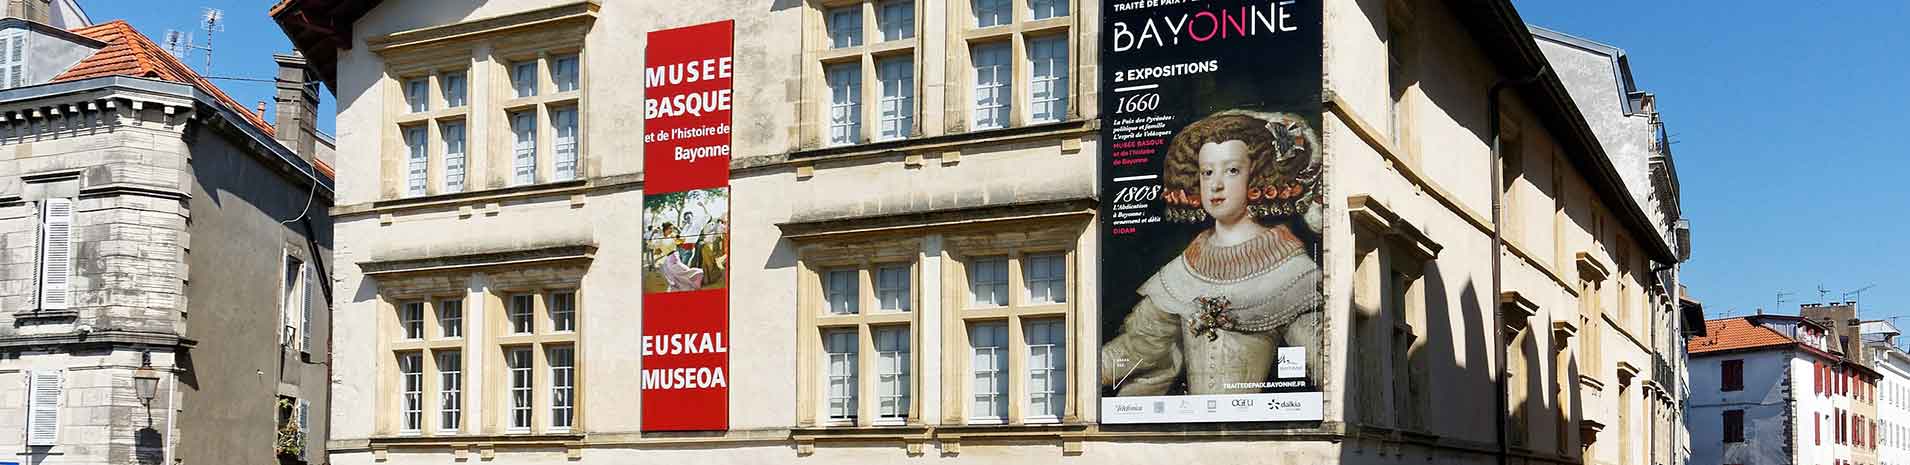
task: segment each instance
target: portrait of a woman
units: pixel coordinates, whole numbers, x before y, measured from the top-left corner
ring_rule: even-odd
[[[1185,127],[1168,143],[1162,176],[1166,221],[1196,225],[1201,229],[1177,256],[1157,270],[1135,291],[1141,297],[1100,352],[1100,384],[1118,396],[1185,394],[1232,394],[1265,392],[1280,347],[1304,347],[1309,358],[1320,351],[1322,307],[1321,274],[1314,247],[1305,238],[1317,238],[1320,221],[1318,136],[1309,123],[1295,114],[1236,111],[1216,113]],[[1317,383],[1318,368],[1307,362],[1307,379]]]

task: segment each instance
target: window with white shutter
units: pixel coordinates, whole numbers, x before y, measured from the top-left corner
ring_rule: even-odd
[[[298,311],[300,294],[299,285],[303,277],[303,262],[294,256],[286,255],[284,265],[281,316],[281,324],[283,331],[281,335],[280,343],[287,346],[296,345],[299,341],[294,338],[303,327],[297,319],[303,314]]]
[[[27,33],[23,30],[17,29],[0,36],[0,88],[10,88],[23,86],[27,84],[25,75],[26,67]]]
[[[73,199],[55,198],[42,201],[39,280],[39,308],[43,310],[56,310],[67,309],[69,305],[69,289],[72,255],[72,235],[75,212]]]
[[[62,370],[31,371],[29,393],[29,409],[27,423],[27,445],[32,446],[53,446],[58,444],[59,413],[63,374]]]
[[[317,276],[315,267],[308,265],[304,267],[303,305],[299,331],[301,338],[300,348],[302,352],[310,352],[312,347],[312,326],[314,307],[320,306],[317,300],[316,285]]]

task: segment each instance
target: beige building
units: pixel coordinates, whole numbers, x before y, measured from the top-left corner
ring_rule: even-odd
[[[1632,165],[1615,163],[1556,74],[1501,93],[1506,189],[1495,193],[1488,88],[1544,69],[1547,59],[1507,1],[1326,1],[1324,88],[1326,339],[1324,422],[1100,426],[1096,359],[1103,332],[1097,300],[1096,160],[1102,155],[1098,52],[1101,3],[1075,0],[813,0],[677,2],[512,1],[358,2],[287,0],[272,12],[338,96],[337,325],[330,458],[337,463],[497,462],[887,463],[891,462],[1068,463],[1493,463],[1655,464],[1653,405],[1676,405],[1654,373],[1654,327],[1677,324],[1661,268],[1678,260],[1667,224],[1642,198],[1677,194],[1624,181]],[[710,433],[642,433],[638,393],[642,242],[642,87],[635,82],[647,31],[736,19],[736,83],[730,271],[729,431]],[[1007,359],[984,374],[1009,379],[1004,390],[977,388],[982,349]],[[1493,231],[1506,236],[1501,288],[1495,293]],[[974,308],[983,288],[1008,293],[1001,305]],[[1493,220],[1494,198],[1504,199],[1505,219]],[[983,117],[983,103],[1008,117]]]

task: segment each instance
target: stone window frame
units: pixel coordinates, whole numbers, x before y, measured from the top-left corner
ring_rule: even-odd
[[[801,257],[798,268],[798,312],[802,334],[798,338],[801,348],[798,359],[798,419],[805,426],[838,427],[861,427],[922,425],[922,329],[920,301],[924,282],[920,239],[908,238],[845,244],[831,243],[809,249]],[[877,328],[904,326],[909,329],[909,415],[900,422],[878,418],[880,403],[875,333]],[[829,418],[824,336],[831,330],[854,329],[857,338],[856,413],[854,421],[843,421]],[[909,311],[881,310],[875,285],[879,268],[905,263],[910,271]],[[825,279],[830,271],[854,270],[857,277],[857,313],[830,313],[825,301],[828,295]]]
[[[941,406],[944,425],[1037,425],[1074,423],[1080,421],[1084,396],[1079,378],[1081,360],[1076,354],[1084,342],[1079,326],[1078,308],[1081,291],[1079,284],[1082,262],[1075,239],[1063,230],[1050,229],[1044,231],[995,233],[979,232],[948,236],[941,274],[942,316],[941,320],[942,362]],[[1008,403],[1007,415],[998,422],[977,420],[970,411],[972,392],[969,328],[972,323],[1006,322],[1007,328],[1007,357],[1008,389],[1004,397]],[[1027,414],[1030,402],[1028,361],[1029,353],[1024,324],[1027,320],[1060,319],[1065,334],[1064,389],[1066,400],[1060,417],[1032,417]],[[1066,266],[1064,288],[1068,290],[1066,302],[1030,304],[1021,262],[1025,256],[1061,253]],[[972,307],[967,270],[971,260],[985,257],[1008,257],[1008,306]]]
[[[948,0],[947,30],[950,31],[944,56],[947,64],[943,82],[956,84],[944,89],[949,94],[943,118],[948,132],[977,132],[1081,120],[1083,91],[1082,55],[1098,45],[1083,42],[1081,31],[1093,28],[1078,23],[1084,16],[1079,0],[1067,0],[1068,15],[1036,20],[1027,0],[1011,0],[1009,6],[1012,16],[1010,23],[980,28],[974,21],[972,0]],[[975,75],[970,55],[975,46],[1005,42],[1009,45],[1011,73],[1009,122],[998,128],[975,128],[973,122]],[[1032,64],[1029,47],[1030,37],[1043,38],[1054,36],[1065,37],[1068,54],[1066,108],[1058,121],[1032,122]]]
[[[583,381],[585,354],[579,336],[587,310],[582,301],[582,289],[577,282],[535,282],[531,283],[501,283],[482,294],[488,308],[497,308],[497,312],[485,312],[486,340],[478,346],[487,352],[483,391],[491,411],[483,419],[504,435],[568,434],[580,430],[585,412]],[[510,427],[512,400],[506,351],[520,348],[528,348],[532,354],[531,415],[529,428]],[[553,427],[551,415],[551,368],[548,358],[551,347],[570,347],[572,360],[571,405],[570,427]],[[507,310],[513,295],[533,295],[532,333],[512,333]],[[556,331],[549,313],[550,304],[555,294],[572,293],[572,330]]]
[[[1361,194],[1348,197],[1347,208],[1355,226],[1355,303],[1365,300],[1366,292],[1373,292],[1375,301],[1367,304],[1377,307],[1375,322],[1365,328],[1372,333],[1356,336],[1384,342],[1384,360],[1371,360],[1375,368],[1385,364],[1393,382],[1385,386],[1377,405],[1391,406],[1391,416],[1371,416],[1362,408],[1359,421],[1369,426],[1430,434],[1431,397],[1421,399],[1408,395],[1417,385],[1424,394],[1431,385],[1429,361],[1423,358],[1416,363],[1411,356],[1413,352],[1425,349],[1431,329],[1427,314],[1425,271],[1444,248],[1379,200],[1369,195]],[[1408,347],[1398,348],[1402,341]],[[1349,319],[1357,321],[1358,314]]]
[[[383,344],[382,357],[393,361],[385,371],[381,391],[391,408],[379,409],[388,414],[382,416],[378,430],[405,436],[454,436],[470,432],[469,409],[461,408],[459,428],[442,429],[441,404],[436,401],[441,390],[441,369],[438,365],[439,354],[445,352],[460,352],[461,398],[470,398],[471,372],[468,354],[464,354],[465,340],[464,336],[444,337],[437,314],[443,302],[456,301],[462,303],[461,312],[464,316],[465,334],[469,332],[469,307],[466,294],[445,290],[391,294],[382,300],[380,324]],[[418,429],[403,428],[402,393],[402,372],[396,361],[403,354],[417,354],[421,359],[421,420]],[[407,338],[402,313],[407,305],[422,304],[423,310],[420,319],[424,333],[422,338],[414,339]]]
[[[543,11],[448,25],[368,39],[371,50],[385,60],[385,73],[378,88],[384,96],[380,200],[491,191],[523,186],[512,182],[511,130],[506,114],[534,108],[538,159],[534,186],[586,179],[597,172],[591,152],[588,98],[591,80],[585,37],[595,10],[593,6],[564,20],[583,19],[583,25],[540,24]],[[420,196],[406,194],[405,145],[398,127],[426,125],[430,163],[426,193]],[[577,111],[576,166],[572,179],[555,179],[555,135],[551,111],[571,107]],[[460,189],[448,189],[444,183],[444,144],[441,123],[460,122],[464,125],[464,184]],[[535,60],[538,94],[518,99],[513,92],[508,67],[512,62]],[[429,111],[411,114],[404,100],[404,81],[428,76]],[[571,56],[577,58],[577,90],[559,92],[550,71],[555,58]],[[449,107],[442,92],[444,76],[462,73],[466,92],[463,106]],[[577,6],[556,7],[569,11]]]
[[[886,0],[804,0],[804,59],[801,78],[803,94],[815,96],[804,105],[798,105],[801,146],[807,148],[838,147],[921,138],[926,135],[922,117],[927,110],[923,103],[926,86],[923,76],[925,60],[929,58],[926,47],[924,12],[930,0],[904,0],[914,2],[914,33],[908,37],[885,41],[881,36],[881,6]],[[883,138],[881,134],[881,97],[880,63],[887,59],[909,57],[912,71],[908,136]],[[855,64],[860,70],[857,136],[850,143],[831,143],[830,138],[830,90],[826,72],[831,66]],[[846,7],[860,8],[861,40],[856,46],[834,47],[827,19],[830,11]]]

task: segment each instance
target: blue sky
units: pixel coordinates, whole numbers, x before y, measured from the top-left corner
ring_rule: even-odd
[[[1717,3],[1628,0],[1577,2],[1516,0],[1526,21],[1627,49],[1640,88],[1657,94],[1671,134],[1682,183],[1685,209],[1694,226],[1695,258],[1685,267],[1685,281],[1713,317],[1764,310],[1794,313],[1797,302],[1818,301],[1821,284],[1835,301],[1847,291],[1875,283],[1862,297],[1865,318],[1910,316],[1910,281],[1897,266],[1910,258],[1910,220],[1901,213],[1910,206],[1910,153],[1900,141],[1910,129],[1910,62],[1903,48],[1910,45],[1910,2],[1863,2],[1822,6],[1766,0],[1740,1],[1721,9]],[[82,0],[94,21],[125,19],[159,42],[167,29],[196,30],[201,7],[221,8],[227,13],[226,31],[215,35],[215,75],[270,79],[275,69],[269,55],[290,50],[289,42],[265,14],[272,1],[204,0],[160,8],[145,0]],[[272,96],[269,82],[215,81],[248,107]],[[320,116],[334,115],[330,94],[324,94]],[[1792,292],[1781,310],[1776,307],[1778,291]],[[189,63],[203,68],[203,56],[194,53]],[[330,118],[321,118],[321,130],[332,131]]]
[[[1683,268],[1686,284],[1707,306],[1709,317],[1752,314],[1760,307],[1776,313],[1777,291],[1793,292],[1780,312],[1794,314],[1798,302],[1819,301],[1818,285],[1830,289],[1829,300],[1841,300],[1844,292],[1875,283],[1876,287],[1861,294],[1861,313],[1866,319],[1910,315],[1910,281],[1901,267],[1910,257],[1910,220],[1903,212],[1910,204],[1910,152],[1902,142],[1910,127],[1910,51],[1910,36],[1902,25],[1910,22],[1910,2],[1859,2],[1822,5],[1759,0],[1720,3],[1619,0],[1592,2],[1516,0],[1525,21],[1627,49],[1639,88],[1655,93],[1673,141],[1686,215],[1693,223],[1695,257]]]
[[[271,56],[277,53],[289,53],[292,49],[291,43],[266,13],[274,2],[267,0],[204,0],[156,2],[149,0],[80,0],[81,6],[96,24],[122,18],[162,47],[168,29],[194,32],[196,44],[203,45],[207,35],[199,26],[203,8],[218,8],[225,12],[225,30],[213,34],[213,68],[207,72],[204,51],[193,51],[185,61],[203,75],[271,80],[276,74],[276,66]],[[271,103],[274,91],[273,83],[215,79],[214,83],[248,108],[255,108],[260,100]],[[330,92],[321,92],[320,130],[332,134],[334,109]]]

